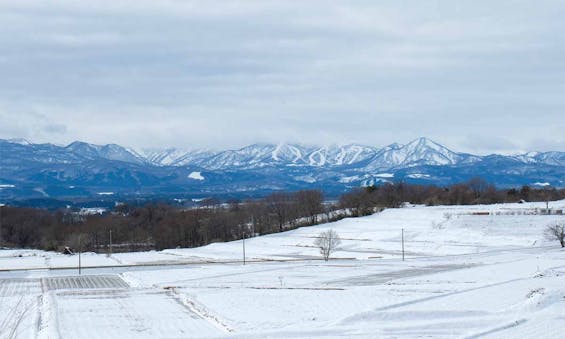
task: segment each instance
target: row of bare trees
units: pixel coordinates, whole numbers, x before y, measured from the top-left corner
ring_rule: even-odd
[[[6,206],[0,207],[0,246],[27,247],[55,250],[67,246],[77,249],[96,251],[107,251],[110,241],[110,231],[112,231],[113,251],[123,251],[200,246],[214,242],[227,241],[263,234],[278,232],[306,225],[316,224],[328,209],[324,203],[323,192],[316,190],[304,190],[296,192],[276,192],[262,199],[241,202],[234,200],[224,203],[211,199],[202,202],[197,208],[181,209],[165,204],[149,204],[137,207],[125,204],[117,206],[114,211],[101,215],[77,216],[75,212],[67,210],[50,211],[39,209],[10,207]]]
[[[545,188],[534,188],[527,186],[509,189],[498,189],[481,178],[475,177],[467,182],[444,187],[425,185],[414,185],[403,183],[388,184],[354,189],[340,197],[340,206],[347,208],[356,216],[368,215],[374,212],[375,208],[386,207],[400,207],[403,203],[408,202],[415,204],[436,205],[462,205],[503,203],[525,201],[547,201],[565,199],[565,189]]]
[[[431,205],[444,204],[462,204],[512,202],[521,200],[538,201],[550,200],[565,199],[565,190],[543,190],[526,187],[520,189],[498,190],[481,179],[474,179],[469,182],[448,187],[426,186],[398,183],[354,189],[342,195],[335,204],[324,202],[323,192],[316,190],[306,190],[295,192],[275,192],[261,199],[245,201],[231,200],[223,203],[212,199],[204,201],[197,208],[181,209],[165,204],[150,204],[139,206],[124,204],[105,214],[84,216],[70,210],[51,211],[40,209],[0,206],[0,246],[35,248],[58,250],[65,246],[100,252],[109,251],[110,235],[112,231],[112,251],[129,251],[178,247],[194,247],[216,242],[235,240],[244,237],[280,232],[302,226],[335,220],[348,216],[368,215],[383,208],[399,207],[406,202]]]

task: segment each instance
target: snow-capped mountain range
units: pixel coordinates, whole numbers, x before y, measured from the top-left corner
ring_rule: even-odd
[[[335,145],[322,147],[293,144],[255,144],[235,150],[218,151],[204,150],[183,150],[174,148],[163,150],[142,150],[135,153],[142,159],[155,165],[164,166],[176,166],[195,165],[210,170],[221,170],[238,168],[249,169],[271,166],[301,166],[324,167],[357,166],[367,171],[396,169],[424,165],[437,166],[467,164],[480,161],[485,157],[464,153],[455,152],[440,144],[423,137],[404,145],[395,143],[382,148],[358,144],[351,144],[340,146]],[[537,163],[561,166],[565,166],[565,152],[529,152],[529,153],[504,157],[525,163]]]
[[[323,147],[297,144],[254,144],[239,149],[218,151],[211,150],[153,149],[134,150],[114,144],[95,145],[77,141],[65,146],[32,143],[25,140],[0,140],[0,198],[32,195],[55,196],[69,196],[114,192],[123,194],[184,193],[260,192],[282,189],[288,190],[315,187],[334,192],[342,191],[354,186],[376,184],[383,182],[401,181],[441,185],[464,181],[473,176],[479,175],[499,186],[515,186],[527,184],[544,183],[563,188],[565,180],[565,152],[533,152],[517,155],[495,155],[481,156],[457,152],[426,138],[420,138],[405,144],[394,143],[383,148],[357,144],[327,146]]]

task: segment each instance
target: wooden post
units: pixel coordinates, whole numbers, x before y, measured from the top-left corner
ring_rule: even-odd
[[[247,264],[246,263],[245,245],[245,231],[243,231],[243,243],[242,241],[243,249],[243,265]]]

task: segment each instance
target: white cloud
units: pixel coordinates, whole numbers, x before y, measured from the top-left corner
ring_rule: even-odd
[[[35,141],[69,142],[78,139],[100,143],[117,142],[130,146],[233,147],[256,141],[293,141],[322,144],[354,141],[378,146],[395,141],[403,142],[424,135],[468,152],[514,151],[540,146],[551,149],[564,147],[558,132],[565,130],[562,114],[564,107],[565,40],[562,16],[565,4],[559,2],[415,1],[380,3],[365,1],[347,4],[342,2],[236,1],[130,1],[94,2],[62,0],[54,4],[27,0],[19,1],[0,1],[0,113],[2,117],[0,137],[25,137]]]

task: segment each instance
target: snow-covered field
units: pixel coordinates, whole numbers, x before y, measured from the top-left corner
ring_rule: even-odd
[[[244,338],[287,337],[434,338],[565,338],[565,251],[560,248],[558,242],[545,239],[543,231],[548,224],[565,220],[565,215],[541,215],[532,213],[545,205],[532,203],[480,206],[412,207],[386,210],[373,216],[349,219],[245,240],[248,265],[241,264],[242,242],[218,243],[195,249],[172,249],[159,252],[125,253],[108,256],[89,253],[82,254],[83,275],[77,278],[77,257],[33,250],[0,250],[0,287],[0,338],[125,338],[130,337],[159,338],[226,337]],[[329,262],[322,261],[313,243],[319,232],[330,228],[338,232],[342,238],[341,248]],[[401,232],[404,228],[406,260],[401,260]],[[565,209],[565,201],[551,203],[552,208]]]

